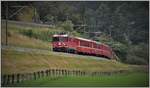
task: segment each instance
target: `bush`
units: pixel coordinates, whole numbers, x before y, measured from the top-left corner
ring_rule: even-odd
[[[68,32],[72,32],[73,30],[73,25],[72,21],[68,20],[68,21],[63,22],[60,26],[66,31]]]
[[[31,37],[34,38],[39,39],[44,41],[51,42],[52,40],[52,35],[62,32],[63,31],[52,30],[54,31],[50,30],[44,31],[40,31],[29,29],[27,30],[20,30],[19,32],[22,34],[31,38]]]
[[[131,47],[129,49],[127,55],[126,63],[135,64],[148,64],[149,60],[149,54],[148,45],[146,44],[141,43],[141,44],[129,46]]]
[[[111,37],[105,34],[103,34],[98,38],[97,38],[99,42],[101,42],[110,46],[118,57],[119,57],[120,61],[125,62],[128,48],[127,45],[124,44],[113,40]]]
[[[22,30],[21,32],[22,34],[27,36],[31,38],[32,36],[33,38],[33,32],[30,28],[29,30]]]
[[[112,48],[121,61],[124,62],[126,60],[127,50],[128,50],[127,46],[123,44],[118,42],[112,42],[114,41],[110,42],[109,44]]]
[[[139,65],[144,64],[148,64],[146,63],[148,62],[143,59],[135,55],[128,54],[127,57],[126,61],[124,62],[131,64],[137,64]]]

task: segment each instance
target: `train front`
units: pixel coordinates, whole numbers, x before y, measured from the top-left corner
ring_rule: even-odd
[[[52,41],[53,51],[57,51],[60,52],[58,51],[62,52],[66,52],[68,39],[68,35],[53,35]]]

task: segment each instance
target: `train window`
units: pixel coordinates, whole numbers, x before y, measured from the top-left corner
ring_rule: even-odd
[[[80,46],[83,46],[90,47],[90,43],[85,41],[80,41]]]
[[[98,45],[98,49],[102,49],[103,47],[103,45]]]
[[[104,51],[105,50],[109,50],[109,47],[105,46],[103,46]]]
[[[92,42],[89,42],[89,47],[93,48],[92,47]]]
[[[94,48],[98,48],[98,46],[95,42],[93,45]]]
[[[66,37],[61,37],[59,38],[60,40],[59,41],[67,42],[68,40],[68,38]]]
[[[68,40],[68,38],[66,37],[53,37],[53,40],[51,41],[55,42],[60,41],[67,42]]]

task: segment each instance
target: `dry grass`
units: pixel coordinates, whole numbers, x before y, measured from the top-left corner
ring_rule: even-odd
[[[122,69],[128,69],[128,65],[120,63],[116,61],[111,61],[113,60],[107,61],[103,60],[103,61],[96,60],[84,59],[77,57],[70,57],[55,55],[51,53],[50,53],[47,55],[38,54],[32,53],[26,53],[18,52],[10,50],[2,50],[2,73],[4,74],[17,73],[32,72],[34,71],[47,69],[52,68],[56,68],[73,69],[78,69],[87,71],[91,70],[98,71],[112,71]]]
[[[27,37],[28,36],[19,35],[21,34],[11,32],[10,35],[12,35],[8,37],[8,44],[10,45],[19,46],[33,48],[47,49],[50,49],[51,46],[50,43],[41,41],[41,40],[36,39]]]
[[[47,32],[49,30],[56,32],[56,31],[60,31],[59,29],[57,30],[53,28],[34,28],[21,26],[19,25],[9,24],[8,27],[8,45],[19,46],[24,47],[35,48],[46,49],[50,49],[51,47],[51,43],[42,41],[42,40],[37,39],[33,38],[30,38],[21,34],[20,35],[20,30],[32,30],[34,32],[41,32],[45,31]],[[1,37],[2,45],[5,45],[6,43],[6,32],[5,25],[6,24],[2,23],[1,31],[2,33]]]
[[[9,33],[8,36],[8,45],[18,46],[23,47],[35,48],[44,49],[51,49],[51,43],[45,42],[42,41],[34,38],[30,38],[26,36],[20,34],[16,32],[13,31],[15,30],[7,32]],[[2,44],[5,44],[6,42],[6,38],[5,34],[2,34]],[[4,29],[2,32],[3,33],[5,33]]]

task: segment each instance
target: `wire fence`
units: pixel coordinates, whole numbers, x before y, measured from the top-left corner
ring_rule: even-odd
[[[12,84],[18,83],[28,80],[36,80],[43,77],[52,76],[54,78],[66,76],[80,76],[78,77],[86,76],[90,76],[94,77],[95,76],[99,76],[99,77],[103,75],[107,75],[109,76],[113,74],[122,73],[124,73],[128,71],[126,70],[121,70],[109,72],[101,72],[97,71],[93,72],[88,72],[79,70],[75,70],[59,69],[49,69],[47,70],[34,72],[32,73],[23,73],[25,74],[21,73],[16,74],[2,75],[1,78],[2,76],[1,80],[2,86],[6,86]]]
[[[8,24],[14,25],[18,25],[22,27],[29,27],[42,28],[49,28],[54,26],[50,24],[42,24],[38,23],[28,22],[18,21],[8,20]],[[7,21],[3,19],[1,22],[3,23],[1,24],[3,24]]]

